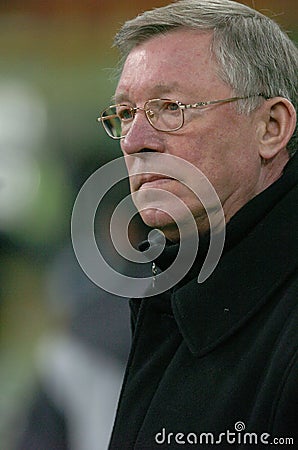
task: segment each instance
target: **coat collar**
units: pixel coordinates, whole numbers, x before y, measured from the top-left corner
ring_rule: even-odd
[[[204,283],[198,285],[196,277],[189,281],[175,290],[172,299],[173,312],[181,333],[193,355],[200,356],[210,351],[234,333],[250,319],[269,299],[272,293],[278,289],[286,279],[292,276],[297,267],[297,259],[298,241],[296,229],[297,225],[297,156],[288,166],[285,174],[275,183],[251,201],[236,214],[227,227],[227,238],[224,253],[215,271]]]

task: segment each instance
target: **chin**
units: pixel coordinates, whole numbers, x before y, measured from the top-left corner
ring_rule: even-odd
[[[150,208],[150,207],[140,211],[140,213],[141,217],[145,224],[152,228],[155,228],[162,229],[166,227],[172,226],[176,225],[173,219],[170,215],[165,212],[155,208]]]
[[[151,228],[160,230],[164,235],[168,241],[175,242],[179,242],[180,238],[180,234],[179,229],[176,224],[172,217],[165,213],[159,210],[152,208],[148,208],[140,212],[141,217],[145,224]]]
[[[148,189],[135,192],[133,196],[133,200],[137,208],[144,223],[151,228],[156,228],[162,231],[168,239],[173,240],[170,236],[174,235],[176,240],[177,233],[180,228],[187,233],[192,233],[196,229],[201,227],[205,229],[205,224],[201,223],[206,221],[206,213],[204,208],[196,198],[176,195],[164,190]],[[172,198],[168,196],[170,195],[174,196]],[[207,219],[207,228],[209,224]]]

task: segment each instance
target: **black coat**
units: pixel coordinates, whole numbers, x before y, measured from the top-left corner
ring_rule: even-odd
[[[131,301],[134,330],[132,347],[109,449],[210,448],[210,442],[216,448],[260,448],[268,442],[271,448],[298,448],[298,377],[297,354],[298,295],[297,270],[297,166],[298,160],[295,156],[286,167],[284,175],[265,191],[253,199],[234,216],[227,227],[227,237],[224,253],[214,273],[202,284],[197,284],[197,277],[188,278],[169,292],[153,297]],[[295,440],[295,445],[287,445],[286,438]]]

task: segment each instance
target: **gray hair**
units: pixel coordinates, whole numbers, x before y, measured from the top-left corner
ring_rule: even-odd
[[[232,88],[236,96],[246,96],[261,93],[268,97],[281,96],[291,101],[297,112],[297,97],[298,49],[285,32],[283,32],[277,23],[255,10],[249,7],[231,0],[181,0],[174,3],[142,13],[135,18],[126,22],[115,37],[114,45],[119,49],[123,62],[134,47],[156,35],[180,28],[187,28],[213,32],[211,51],[217,61],[219,77]],[[260,104],[261,99],[256,97],[239,102],[239,112],[248,114]],[[297,124],[295,131],[287,146],[290,155],[294,154],[297,148]]]

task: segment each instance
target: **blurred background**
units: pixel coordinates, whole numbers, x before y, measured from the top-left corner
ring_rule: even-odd
[[[99,450],[106,448],[129,346],[129,315],[126,301],[104,293],[89,281],[76,262],[71,246],[70,223],[73,204],[81,186],[97,168],[120,155],[119,144],[107,138],[96,120],[100,111],[109,104],[115,87],[112,70],[117,60],[117,51],[111,48],[113,36],[124,21],[146,9],[165,5],[169,1],[141,0],[121,3],[117,0],[57,0],[33,1],[1,0],[0,5],[0,284],[0,449],[44,450],[48,449]],[[297,0],[248,0],[243,2],[273,17],[297,41]]]

